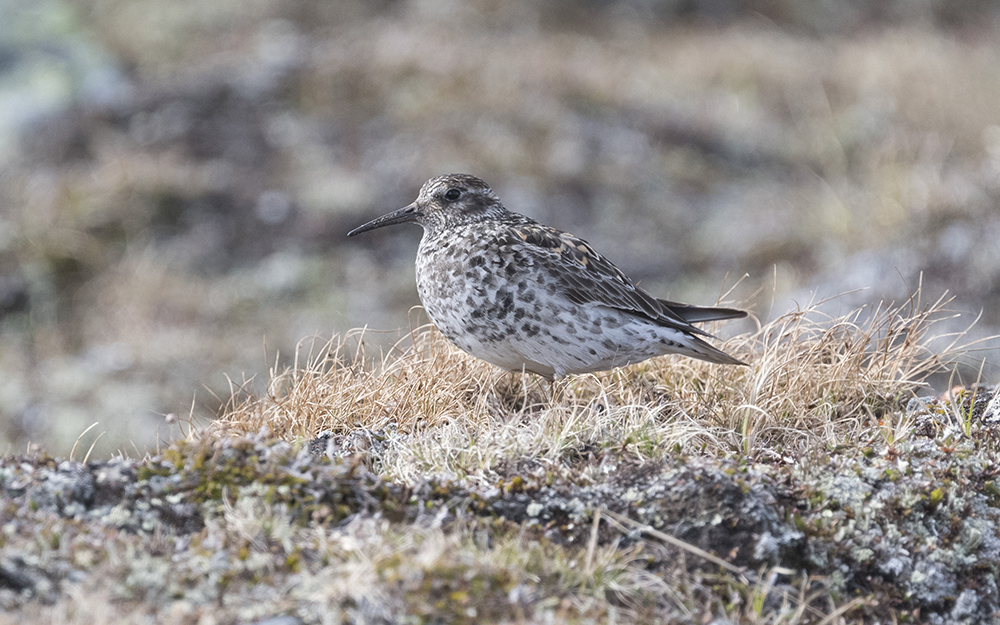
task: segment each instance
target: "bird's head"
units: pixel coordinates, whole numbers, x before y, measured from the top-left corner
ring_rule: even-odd
[[[507,212],[498,197],[482,179],[466,174],[449,174],[430,179],[422,187],[416,200],[409,205],[366,223],[347,233],[351,236],[385,226],[408,222],[417,222],[430,233],[470,223],[486,221],[499,218]]]

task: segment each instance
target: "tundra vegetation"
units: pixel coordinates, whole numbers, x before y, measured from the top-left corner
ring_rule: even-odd
[[[417,327],[388,353],[367,354],[364,331],[303,345],[293,366],[273,370],[263,393],[237,383],[222,417],[206,426],[182,420],[185,436],[141,459],[56,460],[44,454],[2,460],[2,622],[47,623],[250,623],[281,616],[288,623],[502,623],[711,622],[762,623],[985,622],[1000,608],[1000,525],[997,440],[1000,405],[992,389],[968,379],[944,396],[927,396],[923,379],[975,351],[960,334],[942,337],[933,328],[948,316],[946,299],[923,306],[917,293],[908,304],[826,317],[818,304],[785,315],[727,341],[725,348],[751,364],[747,367],[721,367],[681,357],[664,357],[610,372],[575,376],[551,384],[534,376],[502,372],[455,349],[429,326]]]

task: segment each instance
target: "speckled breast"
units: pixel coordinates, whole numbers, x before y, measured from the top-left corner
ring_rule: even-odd
[[[539,295],[544,296],[546,286],[544,276],[534,271],[534,260],[514,245],[500,241],[472,225],[451,230],[436,236],[425,236],[421,241],[416,264],[417,287],[423,305],[431,319],[443,334],[462,349],[499,366],[517,367],[521,356],[503,348],[517,339],[539,333]]]

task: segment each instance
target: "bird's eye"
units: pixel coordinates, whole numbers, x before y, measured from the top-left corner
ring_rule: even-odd
[[[444,194],[444,198],[450,201],[454,201],[460,198],[462,193],[460,189],[455,188],[451,188]]]

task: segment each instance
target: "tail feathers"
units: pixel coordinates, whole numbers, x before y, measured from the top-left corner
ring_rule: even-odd
[[[683,344],[686,349],[681,353],[687,356],[698,359],[717,364],[734,365],[740,365],[747,366],[748,363],[744,362],[729,355],[699,338],[694,336],[688,336]]]
[[[736,309],[717,307],[702,307],[682,304],[665,300],[658,300],[661,304],[686,322],[691,323],[700,323],[719,320],[743,318],[747,316],[747,312]]]

